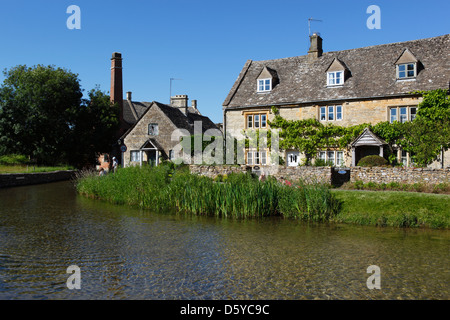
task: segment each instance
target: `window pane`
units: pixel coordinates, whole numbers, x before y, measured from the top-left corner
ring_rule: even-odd
[[[263,152],[261,152],[261,163],[262,165],[266,165],[267,163],[267,155],[265,151]]]
[[[335,164],[335,152],[333,151],[328,151],[327,154],[327,161],[330,161],[334,166]]]
[[[264,80],[259,80],[258,83],[258,91],[264,91]]]
[[[259,152],[255,152],[255,164],[258,165],[261,163],[258,161],[260,161]]]
[[[344,163],[343,158],[343,151],[338,151],[336,152],[337,160],[337,166],[343,166]]]
[[[253,153],[251,152],[247,152],[247,164],[252,165],[253,163]]]
[[[267,123],[266,115],[261,115],[261,127],[264,128],[266,127]]]
[[[248,128],[252,128],[253,126],[253,118],[250,114],[248,117],[247,115],[247,126]]]
[[[320,120],[326,120],[326,109],[325,107],[321,107],[320,110]]]
[[[259,115],[255,115],[254,118],[254,126],[255,128],[259,128]]]
[[[326,152],[324,151],[320,151],[319,154],[319,159],[324,160],[322,161],[326,161]]]
[[[335,107],[332,106],[328,107],[328,120],[334,120],[334,108]]]
[[[158,124],[152,123],[153,124],[149,124],[148,129],[148,134],[151,135],[158,135]]]
[[[395,108],[391,108],[390,111],[390,122],[392,123],[397,120],[397,109]]]
[[[268,80],[265,80],[265,89],[266,91],[270,91],[271,90],[270,85],[270,81],[271,83],[270,79],[266,79]]]
[[[407,167],[407,152],[403,150],[401,152],[401,161],[405,167],[406,165]]]
[[[336,106],[336,120],[342,120],[342,106]]]
[[[408,64],[407,67],[408,71],[414,71],[414,64]]]
[[[330,85],[334,85],[335,83],[335,74],[333,72],[329,72],[331,73],[328,73],[328,84]]]
[[[342,78],[342,72],[336,72],[336,84],[341,84]]]
[[[400,122],[403,123],[407,121],[407,108],[405,107],[401,107],[400,110]]]
[[[410,107],[410,121],[413,121],[416,117],[416,113],[417,109],[416,107],[412,107],[411,109]]]

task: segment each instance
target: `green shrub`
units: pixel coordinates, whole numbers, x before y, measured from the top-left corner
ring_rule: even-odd
[[[23,165],[28,163],[28,158],[24,155],[16,154],[12,154],[10,155],[6,155],[0,156],[0,164],[7,165]]]
[[[365,167],[382,166],[387,165],[388,163],[388,161],[384,158],[377,155],[371,155],[369,156],[364,157],[358,162],[357,166]]]

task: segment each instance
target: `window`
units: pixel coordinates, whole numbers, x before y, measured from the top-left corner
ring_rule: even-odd
[[[247,163],[248,165],[252,165],[253,163],[253,152],[247,152]]]
[[[267,116],[266,114],[262,114],[261,117],[261,128],[266,128],[267,124]]]
[[[407,108],[405,107],[401,107],[399,108],[400,114],[400,122],[403,123],[407,121]]]
[[[173,160],[174,156],[174,154],[173,150],[169,150],[169,160]]]
[[[329,106],[328,109],[328,119],[329,121],[333,121],[334,119],[334,108],[333,106]]]
[[[410,110],[410,121],[413,121],[416,117],[417,108],[415,107],[411,107]]]
[[[154,123],[152,123],[148,125],[148,134],[150,135],[154,135],[154,136],[158,135],[158,124]]]
[[[397,121],[397,109],[395,108],[391,108],[390,111],[390,123],[394,123],[392,122]]]
[[[339,167],[344,166],[344,152],[342,151],[319,151],[318,156],[319,159],[325,162],[329,163],[333,166]]]
[[[412,107],[403,106],[399,107],[391,107],[389,110],[389,119],[390,123],[393,123],[394,121],[398,121],[402,123],[409,121],[413,121],[416,117],[417,107]]]
[[[130,161],[133,162],[140,162],[140,151],[131,151],[130,154]]]
[[[247,164],[250,165],[266,165],[267,163],[267,152],[265,151],[258,152],[256,151],[251,151],[247,152]]]
[[[252,128],[267,128],[267,114],[263,113],[265,114],[257,114],[247,115],[246,118],[246,123],[247,129]]]
[[[253,126],[253,117],[252,115],[248,115],[247,118],[247,128],[252,128]]]
[[[260,126],[260,120],[259,122],[260,117],[259,115],[255,115],[254,118],[254,126],[255,128],[259,128]]]
[[[336,120],[342,120],[342,106],[336,106]]]
[[[328,151],[327,154],[327,161],[328,161],[334,166],[336,162],[335,161],[335,152],[333,151]]]
[[[408,160],[407,152],[403,150],[401,152],[401,163],[405,166],[407,166]]]
[[[271,91],[272,87],[271,83],[272,81],[272,79],[258,79],[258,83],[257,90],[259,92],[267,92]]]
[[[336,106],[320,107],[320,113],[319,117],[320,121],[338,121],[343,120],[343,110],[342,105],[338,105]]]
[[[299,164],[299,152],[295,151],[292,151],[287,154],[287,165],[290,166],[298,166]]]
[[[344,165],[343,151],[337,151],[336,154],[336,166],[340,167]]]
[[[321,121],[325,121],[326,119],[326,107],[320,107],[320,119]]]
[[[397,65],[397,79],[408,79],[415,78],[417,73],[416,63],[408,63],[404,64],[401,64]]]
[[[343,71],[337,71],[333,72],[328,72],[327,75],[327,85],[330,86],[342,85],[344,81],[343,75],[344,75]]]
[[[325,163],[326,159],[326,152],[324,151],[320,151],[319,154],[319,159],[324,161]]]

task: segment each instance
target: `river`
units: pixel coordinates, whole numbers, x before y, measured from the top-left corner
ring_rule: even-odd
[[[242,221],[204,217],[194,217],[171,214],[157,214],[124,206],[117,206],[79,196],[70,181],[5,189],[0,189],[0,299],[115,299],[194,300],[275,299],[280,300],[319,299],[450,299],[450,232],[445,230],[380,228],[337,224],[312,224],[276,218]],[[74,264],[80,269],[81,289],[70,290],[66,283],[71,274],[66,269]],[[366,271],[371,264],[380,267],[380,289],[368,289],[367,280],[372,274]]]

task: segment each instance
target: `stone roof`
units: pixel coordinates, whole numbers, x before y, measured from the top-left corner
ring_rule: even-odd
[[[311,62],[308,55],[272,60],[258,61],[248,60],[245,64],[223,104],[227,108],[251,107],[308,103],[315,103],[323,101],[344,100],[397,96],[401,96],[417,90],[431,90],[439,88],[449,89],[450,75],[450,34],[424,39],[380,45],[340,51],[325,52],[322,56]],[[418,72],[416,80],[397,80],[395,64],[406,50],[418,60]],[[343,86],[327,87],[327,70],[336,58],[349,70]],[[257,93],[257,78],[266,67],[275,71],[279,82],[270,92]]]
[[[172,106],[155,101],[153,102],[135,102],[129,103],[126,99],[124,102],[124,118],[128,123],[132,125],[121,138],[124,138],[144,116],[148,110],[155,106],[159,108],[171,121],[178,129],[185,129],[192,134],[194,133],[194,121],[202,121],[202,129],[203,133],[209,129],[218,129],[216,125],[207,117],[201,115],[197,109],[190,107],[189,106],[187,116],[177,108]],[[139,115],[137,119],[135,119],[135,115]]]

